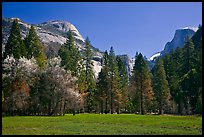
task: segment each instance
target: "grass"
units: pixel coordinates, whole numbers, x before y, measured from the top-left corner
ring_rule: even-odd
[[[61,135],[66,134],[78,135],[82,134],[83,135],[149,135],[147,134],[156,135],[191,135],[202,135],[202,116],[187,116],[157,115],[146,115],[124,114],[92,114],[76,114],[75,116],[68,114],[64,116],[22,116],[6,117],[2,117],[2,134],[5,135],[11,134],[40,135]]]

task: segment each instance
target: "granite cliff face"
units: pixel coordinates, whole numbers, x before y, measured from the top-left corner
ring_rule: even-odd
[[[185,27],[187,28],[177,29],[173,38],[171,42],[167,42],[165,46],[163,52],[162,50],[161,55],[164,55],[172,51],[172,50],[177,48],[178,46],[179,48],[183,47],[184,44],[187,37],[187,36],[192,37],[194,35],[198,28],[194,27]]]
[[[44,45],[45,47],[45,52],[48,57],[53,56],[57,56],[58,51],[61,45],[65,43],[67,39],[67,33],[70,29],[73,33],[74,38],[76,47],[82,52],[84,51],[85,44],[85,40],[83,37],[74,25],[67,21],[55,20],[44,22],[40,24],[31,24],[35,26],[37,34]],[[172,50],[178,47],[182,47],[184,43],[187,36],[188,36],[192,37],[197,30],[199,28],[193,27],[185,27],[187,28],[177,29],[174,36],[174,37],[171,42],[167,42],[165,46],[163,51],[158,52],[152,55],[149,59],[145,58],[148,64],[150,69],[153,67],[157,58],[164,55],[169,53]],[[91,45],[93,53],[94,53],[92,60],[94,65],[93,70],[96,78],[98,77],[98,73],[100,72],[102,67],[101,64],[101,60],[103,56],[103,52]],[[4,48],[9,36],[11,26],[14,18],[3,18],[2,21],[2,53],[4,50]],[[128,76],[130,77],[133,67],[134,63],[134,59],[132,59],[127,55],[118,55],[122,60],[125,65],[125,67],[127,71]],[[22,38],[24,39],[28,33],[28,31],[31,25],[17,18],[19,21]]]
[[[163,50],[152,55],[147,61],[150,68],[151,70],[154,67],[155,63],[156,60],[161,56],[163,56],[169,53],[173,50],[177,48],[181,48],[183,47],[187,37],[189,36],[191,38],[195,33],[198,29],[198,27],[186,27],[184,28],[178,29],[176,30],[173,38],[171,42],[167,42],[166,45],[165,45]]]
[[[81,34],[79,32],[74,25],[67,21],[53,20],[54,21],[50,21],[35,25],[34,24],[37,34],[45,47],[45,52],[48,57],[51,56],[57,56],[58,51],[61,45],[65,43],[67,39],[67,33],[70,29],[73,33],[73,35],[75,42],[76,47],[82,52],[84,51],[85,44],[85,40]],[[4,48],[7,41],[10,33],[10,29],[14,18],[5,18],[7,19],[2,19],[2,53],[4,50]],[[93,60],[94,67],[93,69],[95,73],[95,77],[97,77],[101,69],[101,59],[103,56],[103,52],[91,45],[94,55],[92,60]],[[21,33],[22,38],[24,39],[28,33],[29,27],[30,29],[31,24],[26,23],[23,21],[17,18],[19,22]]]
[[[67,38],[67,33],[70,29],[73,33],[73,34],[75,42],[76,45],[79,50],[83,50],[85,46],[85,40],[79,32],[74,25],[69,22],[65,21],[53,20],[54,21],[50,21],[35,25],[34,25],[36,29],[37,34],[42,42],[45,46],[47,48],[53,47],[54,44],[55,46],[55,48],[66,42]],[[9,33],[12,22],[14,18],[5,18],[7,19],[2,19],[2,40],[3,40],[2,44],[3,50],[6,42],[9,36]],[[26,23],[23,21],[19,19],[18,18],[19,22],[21,31],[22,38],[25,38],[31,25],[31,24]],[[94,50],[94,55],[103,57],[102,56],[102,52],[92,46],[92,50]],[[52,50],[56,50],[57,52],[57,48]]]

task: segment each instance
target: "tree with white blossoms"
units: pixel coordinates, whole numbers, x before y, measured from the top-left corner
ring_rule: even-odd
[[[4,96],[4,100],[3,104],[8,107],[6,107],[6,112],[10,114],[11,115],[19,114],[20,115],[25,115],[29,104],[28,103],[30,86],[32,85],[34,81],[34,77],[38,71],[38,64],[37,66],[36,61],[33,57],[29,60],[24,57],[20,57],[19,59],[16,59],[12,56],[7,56],[7,58],[3,60],[2,66],[3,70],[2,76],[3,80],[3,84],[2,84]]]
[[[75,114],[75,109],[80,106],[78,105],[82,102],[81,97],[81,96],[77,90],[77,86],[75,83],[76,79],[77,78],[72,76],[70,71],[65,70],[64,68],[60,67],[61,59],[60,57],[56,57],[48,60],[47,66],[46,66],[45,70],[40,73],[39,78],[39,79],[32,88],[31,92],[32,104],[31,111],[34,115],[38,114],[39,115],[64,115],[68,109],[72,109],[73,111],[74,116]]]
[[[3,104],[5,111],[7,115],[64,115],[68,109],[72,109],[75,115],[75,109],[80,107],[80,104],[82,104],[81,94],[77,90],[77,85],[75,84],[77,79],[71,75],[70,71],[67,71],[60,66],[61,58],[57,57],[48,60],[48,64],[44,70],[40,69],[36,62],[35,58],[27,59],[23,57],[16,59],[12,56],[8,56],[3,62],[2,66],[3,68],[3,76],[2,74],[3,82],[3,89],[4,99]]]
[[[60,67],[61,62],[61,58],[60,57],[56,57],[54,58],[49,60],[48,62],[48,66],[46,70],[48,74],[51,74],[51,76],[55,85],[55,90],[56,88],[59,92],[58,91],[58,96],[55,108],[55,115],[57,111],[61,116],[62,114],[64,115],[67,108],[71,108],[73,111],[74,116],[75,114],[75,109],[78,107],[82,100],[81,96],[77,90],[77,85],[75,84],[77,80],[77,78],[72,76],[71,73],[71,71],[67,70],[63,69],[65,68]]]

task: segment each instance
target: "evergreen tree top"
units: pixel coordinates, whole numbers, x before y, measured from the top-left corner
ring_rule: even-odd
[[[68,32],[68,37],[66,38],[68,38],[64,44],[64,45],[66,48],[71,50],[71,49],[75,48],[74,40],[73,35],[71,30],[69,31]]]
[[[90,41],[88,36],[85,41],[86,41],[87,44],[90,44]]]
[[[18,20],[16,19],[14,19],[12,25],[10,32],[10,34],[7,42],[5,46],[5,50],[3,54],[3,58],[5,59],[8,55],[12,55],[15,57],[13,58],[18,58],[18,59],[23,56],[26,56],[26,51],[25,46],[21,38],[20,29],[20,25],[19,27]]]

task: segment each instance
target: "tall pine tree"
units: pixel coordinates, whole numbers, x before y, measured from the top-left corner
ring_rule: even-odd
[[[188,38],[182,50],[182,57],[183,59],[181,63],[182,63],[181,70],[183,73],[182,77],[180,78],[180,82],[181,90],[182,90],[184,94],[184,98],[186,113],[187,114],[195,113],[196,111],[196,104],[199,94],[200,90],[199,92],[201,86],[200,81],[201,80],[200,77],[203,77],[200,74],[199,68],[197,67],[199,63],[201,65],[199,61],[197,60],[200,60],[199,50],[200,47],[197,47],[196,51],[194,47],[194,45],[191,39],[189,38]]]
[[[182,104],[181,94],[179,90],[179,80],[178,67],[180,63],[179,64],[180,54],[178,51],[180,51],[180,49],[177,49],[170,54],[166,54],[163,58],[164,65],[164,69],[166,73],[166,78],[168,82],[171,96],[172,96],[171,100],[172,106],[172,112],[175,113],[177,109],[177,106],[179,106],[179,112],[181,112],[182,106],[181,108]],[[177,105],[174,104],[176,103]]]
[[[136,55],[135,64],[133,68],[133,74],[131,80],[131,82],[133,86],[133,92],[135,92],[136,98],[139,102],[139,110],[142,115],[146,114],[147,110],[147,109],[151,109],[149,108],[152,102],[153,97],[153,93],[152,88],[150,74],[148,67],[141,53],[138,55]]]
[[[167,79],[166,80],[166,75],[163,64],[163,60],[160,58],[159,58],[156,63],[154,67],[156,68],[154,68],[153,81],[153,88],[154,94],[159,105],[159,114],[163,114],[165,106],[169,105],[167,104],[169,99],[170,99],[170,92]]]
[[[103,114],[104,110],[104,103],[108,102],[106,101],[107,99],[107,95],[106,95],[108,88],[107,89],[108,83],[107,76],[105,71],[106,70],[102,68],[101,71],[102,72],[99,72],[98,80],[97,85],[97,93],[98,99],[97,97],[98,101],[101,114]],[[105,105],[105,106],[107,110],[107,105]],[[106,110],[105,112],[107,113]]]
[[[118,111],[119,109],[118,102],[119,104],[119,76],[117,63],[116,58],[113,47],[110,48],[109,57],[109,72],[108,76],[109,75],[110,91],[110,108],[111,114],[113,114],[115,109]]]
[[[102,62],[102,68],[104,75],[104,81],[107,81],[101,85],[104,87],[105,95],[105,113],[106,115],[109,111],[110,94],[110,86],[109,79],[110,81],[109,72],[110,70],[109,65],[110,61],[109,60],[109,55],[107,51],[107,49],[104,53],[104,54]]]
[[[180,79],[180,86],[183,93],[184,107],[186,111],[185,113],[188,114],[190,113],[190,102],[192,95],[192,93],[196,90],[191,88],[196,88],[192,86],[191,85],[194,80],[192,75],[195,74],[195,70],[194,72],[193,70],[195,66],[194,61],[195,61],[194,52],[194,45],[190,37],[187,37],[187,39],[181,52],[182,59],[181,60],[181,65],[180,70],[182,75]]]
[[[128,88],[128,79],[127,70],[126,72],[125,66],[123,62],[119,56],[116,57],[117,62],[119,77],[119,92],[118,96],[119,94],[118,99],[118,114],[121,107],[126,108],[127,104],[128,96],[127,97],[128,92],[127,94]]]
[[[44,68],[46,65],[46,56],[44,51],[44,47],[42,43],[36,33],[34,26],[31,26],[31,27],[27,36],[28,37],[26,37],[24,42],[27,50],[27,58],[30,59],[33,57],[36,59],[38,64],[40,68]]]
[[[95,105],[94,98],[94,93],[96,89],[96,83],[94,79],[93,64],[92,60],[93,54],[93,53],[90,46],[91,46],[88,38],[87,36],[85,43],[85,48],[84,61],[85,71],[84,69],[85,73],[85,92],[88,93],[86,100],[86,105],[87,111],[88,113],[92,111],[93,109],[94,103]]]
[[[72,32],[71,33],[71,29],[68,33],[68,38],[66,42],[62,45],[58,52],[58,54],[61,58],[62,59],[61,64],[66,70],[70,70],[73,76],[78,76],[79,74],[79,69],[80,65],[79,63],[81,59],[81,56],[79,50],[76,48]]]
[[[21,40],[20,28],[18,22],[18,20],[16,19],[14,19],[12,25],[10,32],[10,34],[7,42],[5,46],[5,50],[3,54],[3,59],[5,59],[9,54],[9,56],[13,55],[15,59],[16,58],[19,59],[21,57],[26,56],[26,49],[22,39]]]

